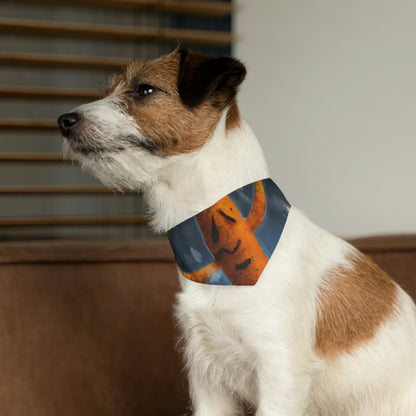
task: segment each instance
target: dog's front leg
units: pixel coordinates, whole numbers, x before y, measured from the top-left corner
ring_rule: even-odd
[[[190,392],[193,409],[193,416],[234,416],[239,415],[240,408],[237,401],[232,397],[231,393],[227,392],[217,384],[208,381],[196,370],[190,370],[189,377],[189,382]]]
[[[257,375],[257,409],[256,416],[305,416],[307,407],[311,380],[311,376],[307,373],[306,366],[301,365],[291,353],[282,352],[277,355],[275,351],[270,354],[265,354],[260,361],[256,371]]]

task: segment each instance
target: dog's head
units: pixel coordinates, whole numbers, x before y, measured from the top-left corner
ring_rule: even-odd
[[[123,74],[115,77],[105,97],[97,101],[80,106],[69,113],[61,115],[57,121],[64,137],[64,151],[66,155],[78,161],[107,185],[121,189],[137,189],[151,184],[158,172],[171,158],[197,151],[210,139],[223,113],[227,111],[227,123],[229,129],[238,124],[238,111],[234,100],[239,85],[245,77],[245,67],[233,58],[214,58],[178,47],[173,53],[152,61],[134,61],[128,66]]]

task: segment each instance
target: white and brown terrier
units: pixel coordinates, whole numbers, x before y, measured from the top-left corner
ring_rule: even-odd
[[[179,48],[172,53],[152,61],[132,62],[123,74],[114,80],[105,98],[79,107],[59,118],[66,153],[111,188],[142,191],[149,207],[153,229],[175,235],[173,244],[179,267],[182,291],[177,298],[176,312],[184,338],[184,352],[194,416],[228,416],[240,414],[242,404],[249,403],[260,416],[416,416],[416,308],[409,296],[369,259],[342,240],[320,229],[295,208],[289,206],[270,179],[263,154],[255,136],[239,115],[235,99],[238,87],[245,77],[245,66],[231,58],[214,58]],[[262,238],[254,229],[273,211],[271,202],[264,201],[276,199],[278,226],[271,249],[251,253],[246,245],[258,247]],[[247,277],[253,264],[258,272],[254,279],[245,281],[231,275],[225,259],[238,254],[240,260],[232,267]],[[248,216],[253,217],[252,233],[233,235],[232,224],[248,223]],[[204,262],[204,256],[211,256],[199,273],[181,257],[180,249],[193,256],[191,262]],[[189,247],[187,240],[210,233],[202,248]],[[188,231],[175,233],[188,220],[194,223]],[[275,227],[271,221],[265,228],[273,231]]]

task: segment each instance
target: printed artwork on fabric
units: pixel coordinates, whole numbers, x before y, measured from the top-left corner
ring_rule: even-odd
[[[285,225],[290,206],[280,190],[271,179],[265,179],[242,187],[221,199],[217,203],[173,228],[167,233],[179,268],[184,276],[195,282],[218,285],[254,285],[258,280],[279,240]]]

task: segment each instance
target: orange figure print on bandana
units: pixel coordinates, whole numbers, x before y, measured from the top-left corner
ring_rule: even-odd
[[[210,276],[214,267],[217,271],[221,268],[232,284],[252,285],[256,283],[259,276],[267,263],[267,258],[253,233],[260,224],[264,216],[266,203],[264,190],[262,182],[257,182],[255,186],[253,206],[248,218],[244,219],[236,206],[228,196],[223,198],[214,205],[197,215],[197,220],[207,245],[214,257],[214,263],[207,266],[187,278],[204,283]]]
[[[258,280],[268,261],[268,250],[264,247],[268,245],[267,230],[263,234],[267,237],[256,235],[256,231],[265,220],[266,210],[269,215],[270,208],[264,185],[264,181],[270,181],[275,188],[280,192],[271,180],[263,180],[246,186],[243,193],[239,196],[238,190],[220,200],[212,206],[201,212],[187,222],[193,221],[194,232],[185,232],[182,236],[176,232],[184,223],[169,231],[169,236],[180,270],[185,277],[196,282],[202,283],[227,285],[254,285]],[[178,244],[178,238],[189,239],[189,246],[184,246],[182,241]],[[201,235],[203,243],[197,241],[195,234]],[[266,189],[273,190],[270,183],[266,182]],[[288,202],[284,199],[284,206],[287,210]],[[287,212],[283,217],[286,221]],[[269,199],[273,202],[273,195]],[[269,224],[264,225],[269,229]],[[245,203],[245,209],[241,206]]]

